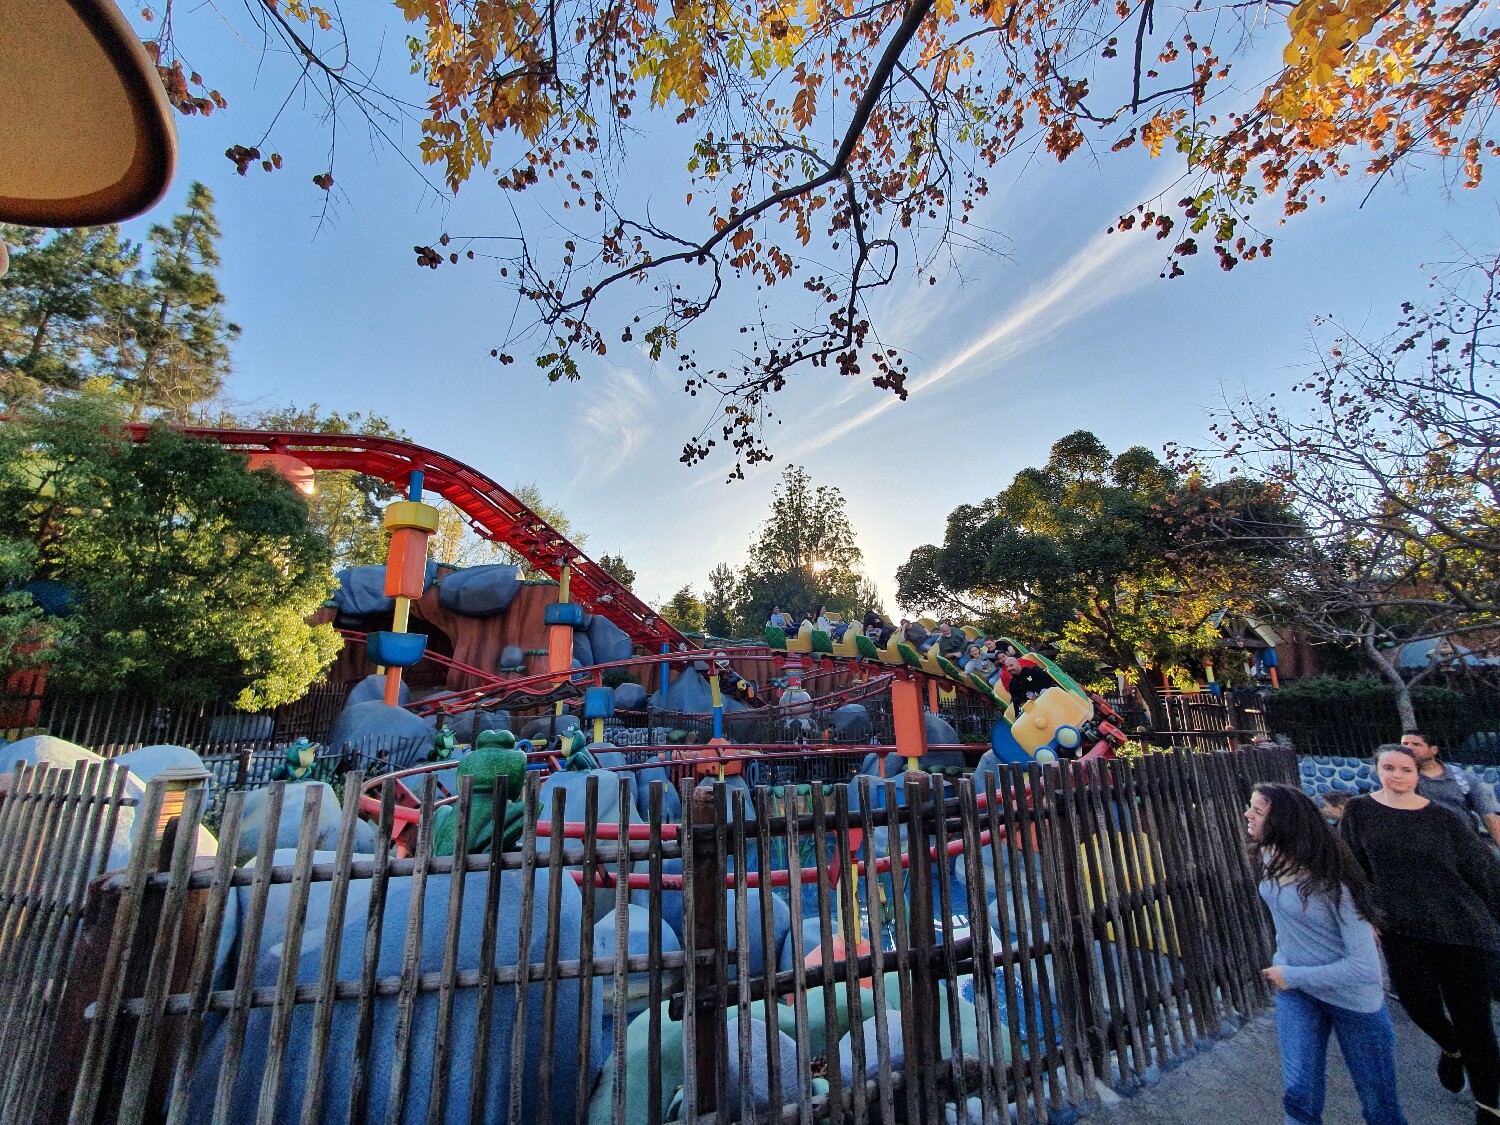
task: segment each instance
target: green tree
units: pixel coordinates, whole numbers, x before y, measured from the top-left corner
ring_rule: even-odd
[[[1140,446],[1114,457],[1093,434],[1080,430],[1054,443],[1047,465],[1020,471],[1007,489],[985,503],[961,506],[950,513],[943,545],[918,547],[897,573],[898,601],[905,608],[981,617],[992,627],[1039,640],[1056,637],[1062,654],[1092,662],[1097,676],[1130,669],[1181,676],[1221,647],[1219,623],[1227,612],[1248,613],[1271,587],[1281,546],[1270,530],[1293,522],[1268,489],[1238,480],[1212,486],[1181,475]],[[1159,705],[1148,677],[1136,676],[1148,706],[1155,714]]]
[[[34,400],[41,394],[77,388],[87,377],[98,372],[101,352],[109,335],[105,326],[129,303],[130,273],[140,262],[140,247],[121,238],[119,227],[81,228],[45,234],[32,228],[0,225],[0,239],[13,248],[9,270],[0,281],[0,401],[13,406]]]
[[[628,589],[633,589],[637,575],[624,556],[619,554],[603,554],[597,560],[600,567],[609,573],[617,580]]]
[[[344,470],[318,470],[315,474],[316,491],[307,501],[312,522],[329,543],[334,568],[385,562],[388,537],[382,522],[383,506],[403,495],[403,490],[377,476]],[[293,405],[259,412],[245,419],[231,420],[235,424],[261,429],[293,431],[301,433],[361,434],[406,439],[407,435],[378,413],[326,412],[316,402],[305,409]]]
[[[150,269],[136,272],[130,296],[119,318],[119,337],[114,360],[115,372],[137,420],[150,410],[183,421],[196,408],[217,396],[230,369],[229,344],[238,337],[241,328],[225,320],[223,308],[226,299],[217,282],[219,227],[213,211],[213,195],[204,184],[196,182],[190,186],[186,209],[167,225],[152,225],[148,237],[151,253]]]
[[[738,580],[733,570],[728,564],[722,562],[715,565],[709,572],[704,598],[704,630],[712,636],[729,637],[735,632],[733,615]]]
[[[241,707],[257,709],[298,698],[336,655],[341,643],[330,627],[305,622],[331,590],[328,545],[311,522],[302,496],[270,469],[249,473],[240,455],[159,426],[144,443],[131,443],[120,430],[121,409],[112,397],[87,395],[21,411],[0,430],[0,538],[10,556],[28,550],[34,577],[60,580],[74,591],[75,605],[48,654],[56,681],[79,691],[127,687],[164,697],[202,699],[232,693]]]
[[[663,619],[681,631],[687,633],[702,633],[704,629],[704,603],[696,594],[690,585],[685,585],[674,594],[660,609]]]
[[[804,468],[788,465],[771,500],[769,513],[751,546],[737,587],[736,622],[742,634],[759,633],[773,603],[790,613],[806,614],[820,604],[847,615],[859,605],[860,568],[863,558],[847,515],[845,500],[837,486],[815,485]]]

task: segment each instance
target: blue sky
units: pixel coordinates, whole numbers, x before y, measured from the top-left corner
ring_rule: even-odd
[[[618,347],[571,385],[549,385],[524,356],[502,368],[488,354],[504,337],[513,301],[484,264],[427,271],[414,265],[413,245],[432,243],[439,233],[494,230],[493,209],[509,203],[479,176],[453,201],[439,200],[396,153],[342,123],[332,215],[310,177],[323,170],[328,137],[301,102],[289,106],[270,144],[286,158],[287,171],[240,178],[222,152],[233,143],[253,143],[287,89],[283,70],[205,6],[194,15],[188,61],[231,99],[227,112],[179,121],[182,163],[168,199],[130,230],[173,213],[194,178],[213,188],[223,229],[221,283],[243,335],[235,348],[231,397],[241,406],[309,405],[383,413],[420,443],[447,451],[508,485],[531,480],[588,535],[588,553],[623,552],[638,572],[637,593],[657,601],[687,582],[699,587],[716,561],[740,562],[783,466],[792,461],[843,492],[871,574],[894,612],[894,571],[919,544],[939,541],[950,509],[998,493],[1017,470],[1044,461],[1053,440],[1080,427],[1093,430],[1113,449],[1200,439],[1220,388],[1258,392],[1285,388],[1308,357],[1311,319],[1322,313],[1380,332],[1425,285],[1423,266],[1495,244],[1496,200],[1490,188],[1448,194],[1437,168],[1384,184],[1362,208],[1360,181],[1334,186],[1329,201],[1278,231],[1273,257],[1224,273],[1205,255],[1176,281],[1158,280],[1165,245],[1140,234],[1105,234],[1116,215],[1166,187],[1175,168],[1134,154],[1056,165],[1049,157],[999,169],[978,221],[1000,233],[1001,256],[971,256],[936,285],[900,284],[878,298],[882,336],[908,356],[908,402],[829,371],[807,372],[780,396],[772,438],[778,459],[729,486],[722,457],[691,469],[678,463],[682,442],[699,425],[701,401],[685,398],[675,365],[656,367],[638,350]],[[380,51],[385,79],[400,89],[405,53],[394,17]]]

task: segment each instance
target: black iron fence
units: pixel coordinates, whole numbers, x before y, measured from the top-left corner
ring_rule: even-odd
[[[349,684],[315,684],[300,700],[261,712],[242,712],[227,700],[213,703],[172,701],[121,692],[80,695],[48,690],[0,695],[0,739],[12,741],[33,733],[46,733],[85,746],[108,758],[149,745],[168,744],[189,747],[205,757],[286,746],[303,736],[315,742],[326,741],[351,689]]]
[[[0,1123],[283,1122],[696,1121],[941,1120],[948,1104],[968,1119],[1036,1123],[1067,1119],[1104,1084],[1126,1089],[1263,1006],[1271,935],[1242,838],[1241,810],[1254,781],[1296,779],[1291,754],[1260,749],[1007,769],[949,785],[924,774],[774,793],[683,785],[681,824],[663,818],[664,787],[652,785],[645,823],[634,824],[633,803],[590,777],[582,795],[557,789],[545,805],[535,775],[523,794],[526,831],[515,849],[443,856],[441,840],[469,840],[470,818],[507,815],[474,798],[467,776],[450,811],[437,808],[433,783],[424,786],[414,855],[391,850],[399,790],[384,785],[374,855],[354,854],[359,802],[346,800],[334,857],[317,853],[317,803],[306,802],[293,856],[274,851],[284,790],[278,785],[253,825],[238,791],[226,801],[216,859],[194,855],[206,794],[152,784],[134,815],[141,826],[126,869],[101,880],[98,841],[122,804],[120,773],[96,766],[73,774],[21,769],[0,809],[0,1037],[18,1046],[0,1088]],[[232,857],[255,831],[255,864],[236,869]]]
[[[1379,744],[1399,740],[1403,726],[1389,690],[1368,690],[1362,681],[1349,681],[1347,695],[1309,698],[1295,692],[1270,692],[1264,705],[1267,723],[1274,732],[1288,737],[1301,754],[1368,757]],[[1480,686],[1469,692],[1414,690],[1413,703],[1418,726],[1442,751],[1447,760],[1474,765],[1500,766],[1500,690]]]

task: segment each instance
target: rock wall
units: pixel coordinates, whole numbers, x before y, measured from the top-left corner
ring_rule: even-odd
[[[1299,766],[1303,790],[1314,796],[1332,790],[1340,790],[1352,793],[1366,793],[1378,788],[1374,766],[1370,759],[1338,756],[1299,755]],[[1469,765],[1460,767],[1500,791],[1500,768],[1489,766],[1484,767]]]

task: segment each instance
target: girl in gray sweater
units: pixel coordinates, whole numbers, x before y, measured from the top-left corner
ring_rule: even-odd
[[[1337,1037],[1368,1125],[1408,1125],[1398,1100],[1394,1060],[1394,1031],[1385,1005],[1379,953],[1371,920],[1375,913],[1367,880],[1346,846],[1325,823],[1316,806],[1301,790],[1282,785],[1256,785],[1245,815],[1251,847],[1264,870],[1259,892],[1272,914],[1277,942],[1273,963],[1261,972],[1276,989],[1277,1026],[1283,1073],[1283,1111],[1286,1125],[1321,1125],[1325,1094],[1326,1055],[1330,1032]]]

